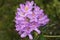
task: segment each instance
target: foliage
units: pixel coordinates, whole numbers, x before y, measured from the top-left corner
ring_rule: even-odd
[[[28,40],[28,38],[22,39],[20,37],[16,31],[14,25],[15,25],[14,20],[16,10],[17,6],[18,8],[20,3],[24,3],[26,1],[24,0],[0,0],[0,40]],[[47,14],[50,20],[50,22],[46,25],[40,28],[40,30],[43,32],[39,35],[36,35],[36,33],[32,33],[34,37],[34,40],[46,40],[44,39],[49,40],[60,40],[60,38],[44,38],[43,35],[59,35],[60,33],[60,0],[34,0],[37,5],[41,8],[44,9],[45,14]],[[37,37],[38,36],[40,37]],[[35,39],[35,37],[36,37],[36,38]]]

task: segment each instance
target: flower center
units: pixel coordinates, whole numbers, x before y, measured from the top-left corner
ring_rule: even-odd
[[[31,27],[27,27],[27,30],[31,29],[29,28]]]
[[[42,15],[40,15],[39,18],[40,19],[44,16]]]
[[[34,12],[33,11],[32,16],[35,16]]]
[[[26,16],[26,21],[29,22],[31,20],[27,17]]]
[[[38,17],[41,19],[42,17],[43,16]]]
[[[28,6],[26,6],[25,8],[26,12],[28,10]]]

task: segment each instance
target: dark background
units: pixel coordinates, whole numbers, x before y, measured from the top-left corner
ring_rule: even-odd
[[[34,32],[31,34],[35,37],[34,38],[33,40],[60,40],[60,37],[57,37],[58,36],[60,35],[60,0],[34,0],[37,5],[42,9],[43,9],[45,14],[47,14],[50,20],[50,22],[46,25],[42,27],[40,27],[40,30],[43,32],[41,34],[36,36],[36,33]],[[0,0],[0,40],[28,40],[28,37],[23,39],[21,39],[17,32],[16,33],[15,27],[14,24],[15,26],[14,19],[17,7],[19,7],[20,2],[21,3],[25,3],[26,0]],[[51,36],[51,37],[47,37],[43,35],[46,35]],[[57,36],[56,37],[52,37],[53,36]]]

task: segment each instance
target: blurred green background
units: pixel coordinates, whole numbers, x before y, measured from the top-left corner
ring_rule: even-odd
[[[41,31],[43,32],[40,35],[36,35],[36,33],[34,32],[32,33],[34,37],[34,39],[33,40],[60,40],[60,36],[59,35],[60,35],[60,0],[34,0],[37,5],[44,10],[44,13],[47,14],[50,20],[50,22],[46,25],[40,28]],[[27,38],[21,39],[17,32],[16,32],[15,27],[14,25],[16,24],[14,23],[14,17],[15,17],[16,9],[17,9],[17,7],[19,7],[19,5],[20,3],[25,3],[26,0],[0,0],[0,40],[29,40],[28,37]],[[48,35],[48,37],[46,35]],[[51,36],[50,38],[49,36]],[[53,37],[53,36],[55,36]],[[44,35],[45,35],[45,36]],[[59,37],[58,37],[59,36]]]

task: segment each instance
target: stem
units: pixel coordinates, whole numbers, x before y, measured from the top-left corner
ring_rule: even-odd
[[[48,35],[44,35],[44,37],[60,37],[60,35],[52,36]]]

